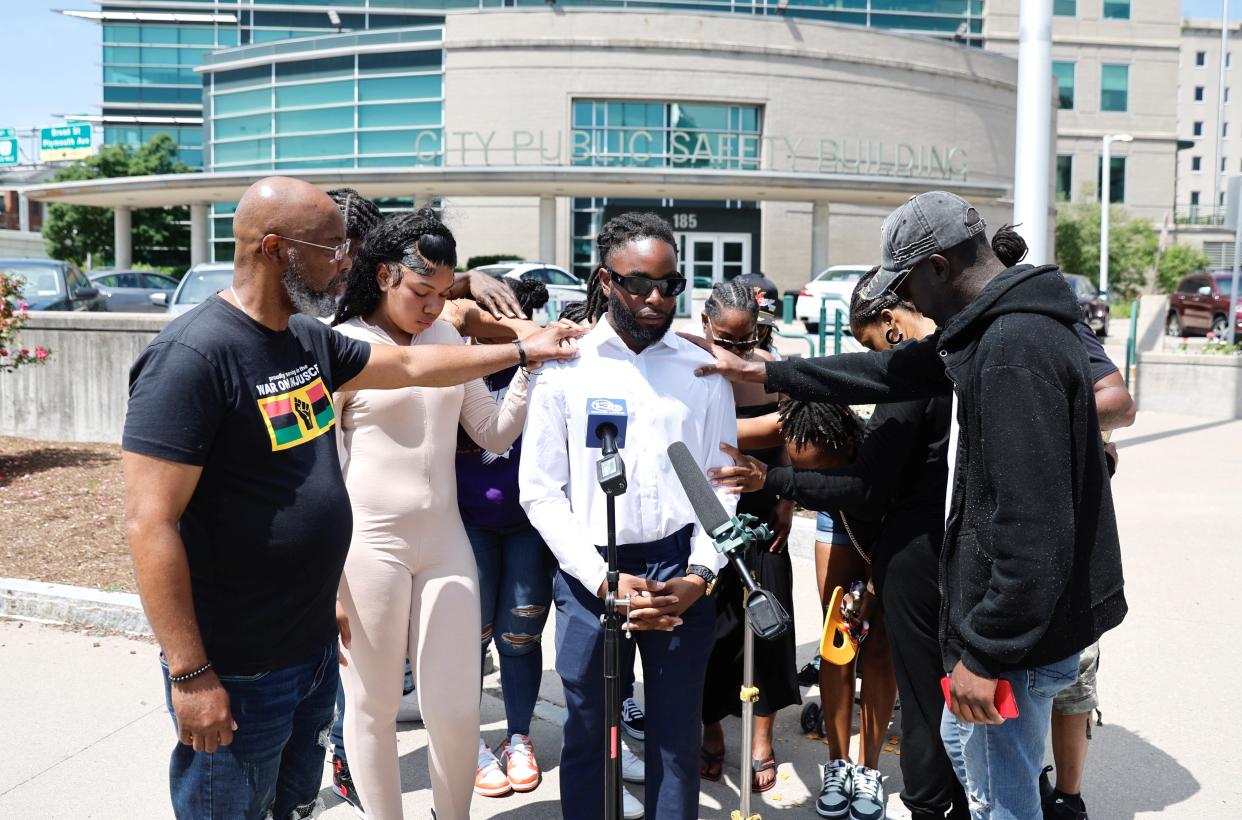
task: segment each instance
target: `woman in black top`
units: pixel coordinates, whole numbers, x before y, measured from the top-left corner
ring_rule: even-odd
[[[716,639],[706,672],[703,702],[704,733],[700,775],[712,781],[720,779],[725,744],[720,721],[726,716],[741,714],[740,697],[744,616],[742,604],[743,585],[731,566],[722,570],[714,592],[716,607]],[[776,782],[776,765],[772,745],[772,728],[777,710],[801,703],[796,677],[796,642],[792,628],[776,640],[755,642],[755,683],[760,693],[755,706],[754,733],[751,750],[753,791],[768,791]],[[793,502],[779,497],[775,492],[763,490],[740,497],[737,513],[754,515],[773,529],[775,537],[768,543],[752,547],[746,554],[747,565],[756,575],[761,585],[792,613],[792,565],[785,547],[792,520]],[[769,357],[758,349],[758,305],[753,288],[733,283],[716,284],[704,307],[703,324],[705,338],[742,356]],[[734,385],[737,418],[757,418],[776,412],[778,396],[769,395],[760,386]],[[771,465],[790,464],[783,445],[745,451],[759,462]]]

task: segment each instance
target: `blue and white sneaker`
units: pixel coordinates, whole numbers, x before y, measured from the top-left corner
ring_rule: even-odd
[[[849,808],[849,820],[882,820],[885,816],[885,794],[882,783],[881,774],[878,770],[859,765],[853,768],[852,779],[853,792]]]
[[[628,698],[623,701],[621,712],[621,722],[626,733],[636,740],[641,741],[645,739],[645,713],[633,698]]]
[[[833,760],[824,766],[822,787],[815,806],[818,816],[829,818],[843,818],[849,816],[853,792],[853,767],[847,760]]]

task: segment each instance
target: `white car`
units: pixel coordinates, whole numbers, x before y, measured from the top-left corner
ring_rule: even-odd
[[[475,269],[498,278],[506,278],[518,280],[534,278],[544,283],[549,293],[549,300],[543,312],[529,318],[540,323],[555,320],[566,303],[585,300],[587,295],[587,287],[578,277],[561,267],[551,264],[515,260],[502,262],[481,266]]]
[[[799,293],[795,308],[795,318],[803,322],[807,332],[813,334],[818,333],[821,308],[821,302],[828,296],[826,305],[830,330],[836,311],[839,307],[845,313],[843,324],[848,325],[848,315],[850,300],[855,286],[860,279],[872,266],[852,265],[839,265],[829,267],[804,286]]]
[[[149,297],[152,304],[159,307],[166,307],[169,314],[176,316],[185,313],[219,291],[230,286],[233,278],[234,268],[232,261],[221,263],[203,263],[196,265],[187,272],[171,296],[165,293],[154,293]]]

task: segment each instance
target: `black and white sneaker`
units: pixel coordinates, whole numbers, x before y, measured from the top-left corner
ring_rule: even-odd
[[[642,741],[645,737],[645,714],[633,698],[628,698],[623,701],[621,712],[621,722],[626,733],[636,740]]]
[[[882,783],[881,774],[878,770],[859,765],[853,768],[852,779],[853,792],[850,804],[849,820],[882,820],[885,816],[885,794]]]
[[[853,794],[853,767],[847,760],[831,760],[824,768],[822,787],[815,806],[818,816],[829,818],[844,818],[848,816]]]
[[[334,755],[332,762],[332,782],[331,791],[350,805],[361,820],[365,820],[366,816],[363,810],[362,805],[354,786],[347,764],[340,756]]]

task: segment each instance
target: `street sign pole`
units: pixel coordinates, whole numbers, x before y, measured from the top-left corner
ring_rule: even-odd
[[[1235,237],[1232,271],[1229,314],[1227,318],[1229,344],[1237,344],[1236,326],[1239,301],[1238,291],[1240,263],[1242,259],[1242,221],[1240,211],[1242,207],[1242,177],[1235,176],[1229,179],[1226,197],[1226,208],[1225,221],[1226,227],[1234,231]]]

